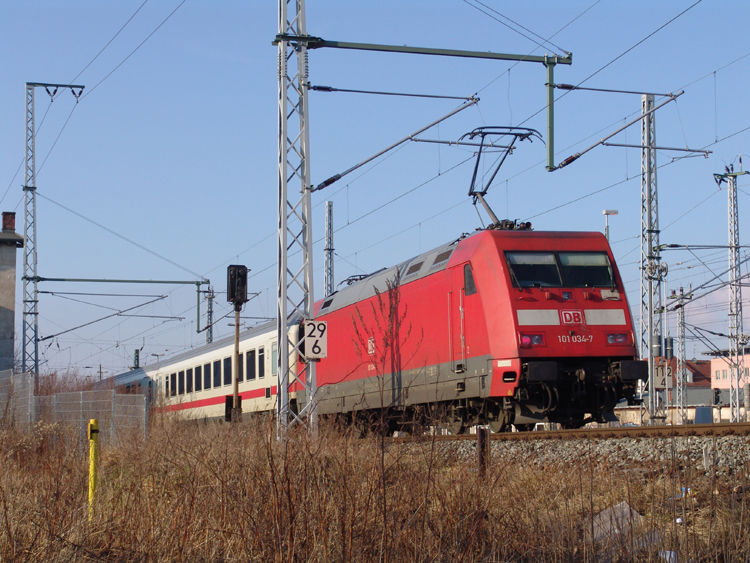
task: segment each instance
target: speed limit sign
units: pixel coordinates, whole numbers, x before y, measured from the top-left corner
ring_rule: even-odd
[[[316,321],[312,320],[305,322],[305,331],[304,356],[308,359],[323,359],[327,358],[327,322],[323,321]]]

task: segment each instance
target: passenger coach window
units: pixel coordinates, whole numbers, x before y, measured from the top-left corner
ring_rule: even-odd
[[[202,370],[201,366],[196,366],[195,369],[195,391],[198,392],[202,390]]]
[[[188,369],[187,371],[186,369],[186,392],[188,393],[192,393],[193,391],[193,371],[192,369]]]
[[[271,373],[273,377],[277,375],[278,354],[278,350],[277,343],[272,343]]]
[[[256,365],[255,363],[256,359],[256,355],[255,350],[248,351],[246,356],[247,364],[247,377],[248,381],[256,379]]]
[[[464,275],[465,279],[464,281],[465,295],[469,296],[477,293],[477,289],[474,280],[470,264],[466,264],[464,268]]]
[[[258,352],[258,378],[264,378],[265,376],[264,352],[264,347],[259,347]]]
[[[170,389],[169,396],[176,396],[177,390],[176,373],[174,373],[170,375]]]
[[[612,269],[607,254],[599,252],[559,252],[558,254],[566,287],[611,287],[613,283]]]
[[[554,253],[534,252],[508,252],[506,255],[514,287],[562,287],[562,281]]]
[[[182,396],[185,392],[185,375],[184,371],[180,371],[178,374],[178,394]]]
[[[240,353],[238,359],[238,380],[239,382],[243,382],[244,374],[244,370],[243,355],[244,354]]]
[[[214,388],[221,387],[221,361],[218,360],[213,362],[213,384]]]
[[[206,390],[211,389],[211,364],[206,364],[203,366],[204,384],[204,389]]]
[[[230,385],[232,382],[233,373],[232,372],[232,359],[233,358],[229,357],[224,359],[224,363],[223,367],[224,373],[224,385]]]

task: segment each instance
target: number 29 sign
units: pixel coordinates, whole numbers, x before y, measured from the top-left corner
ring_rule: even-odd
[[[310,320],[305,322],[305,329],[304,356],[308,359],[323,359],[327,358],[327,322]]]

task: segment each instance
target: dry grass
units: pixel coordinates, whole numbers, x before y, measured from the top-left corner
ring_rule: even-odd
[[[115,449],[102,451],[94,522],[87,522],[88,459],[75,434],[51,425],[39,425],[33,435],[0,432],[0,556],[3,561],[269,561],[362,562],[529,561],[659,561],[659,550],[677,551],[681,561],[734,561],[747,559],[748,525],[747,504],[740,492],[748,488],[744,475],[721,479],[714,475],[699,477],[683,467],[678,453],[662,467],[647,467],[623,473],[588,457],[583,445],[577,466],[536,469],[515,460],[494,460],[483,479],[475,469],[474,461],[446,455],[439,443],[427,439],[415,445],[383,445],[376,439],[354,439],[348,431],[325,426],[318,441],[310,442],[303,431],[293,432],[286,444],[275,441],[270,423],[259,419],[242,425],[200,424],[156,417],[147,443],[135,438]],[[624,500],[643,515],[644,526],[607,544],[591,543],[592,515]],[[699,492],[698,497],[671,501],[683,486]]]

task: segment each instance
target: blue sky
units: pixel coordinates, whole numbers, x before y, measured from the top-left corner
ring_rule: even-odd
[[[43,89],[37,89],[37,135],[39,275],[46,277],[195,280],[198,273],[223,291],[227,264],[240,262],[251,268],[250,289],[259,293],[242,315],[263,318],[275,315],[276,140],[276,3],[186,0],[59,2],[33,0],[0,4],[0,165],[1,210],[17,211],[17,231],[23,232],[22,170],[14,177],[24,150],[24,85],[28,81],[69,83],[72,79],[87,86],[79,103],[66,91],[51,104]],[[737,1],[640,1],[508,2],[447,0],[402,2],[307,2],[307,32],[325,39],[527,54],[563,49],[573,53],[573,65],[556,67],[556,81],[586,86],[667,93],[685,89],[685,95],[656,114],[657,141],[660,146],[707,148],[712,155],[671,161],[682,153],[660,152],[658,178],[662,243],[721,245],[727,241],[727,191],[718,190],[711,175],[750,150],[750,118],[746,98],[750,73],[750,49],[739,24],[750,20],[750,5]],[[481,223],[466,194],[472,171],[471,153],[460,148],[410,143],[314,195],[314,239],[324,236],[324,201],[334,201],[336,281],[390,265],[474,230]],[[499,216],[532,221],[536,230],[604,230],[603,208],[620,211],[611,221],[611,239],[636,316],[639,296],[640,151],[600,146],[567,168],[551,173],[544,170],[545,148],[539,141],[521,144],[502,169],[487,199]],[[525,125],[545,134],[546,70],[540,65],[319,49],[310,53],[310,83],[339,88],[480,97],[480,102],[424,136],[452,140],[480,125]],[[41,283],[42,291],[126,294],[130,297],[41,294],[40,336],[51,336],[163,294],[167,298],[136,311],[140,315],[175,318],[118,317],[46,340],[41,345],[43,369],[120,372],[130,365],[135,347],[147,362],[205,342],[197,330],[195,286],[125,286]],[[310,92],[312,183],[338,173],[457,107],[457,101]],[[573,91],[556,104],[557,161],[593,143],[640,112],[639,96]],[[666,288],[701,284],[728,266],[725,250],[665,253],[671,269]],[[726,333],[725,290],[688,308],[688,322]],[[500,14],[556,44],[543,48],[475,8],[501,19]],[[317,298],[323,287],[321,241],[315,248]],[[750,180],[740,179],[740,217],[750,202]],[[616,138],[618,142],[639,143],[638,124]],[[230,334],[229,319],[216,323],[216,337]],[[707,345],[689,342],[688,356],[699,356]],[[626,51],[688,8],[682,15],[623,56]],[[229,310],[222,294],[217,299],[219,317]],[[96,225],[91,220],[149,250],[151,254]],[[132,16],[132,20],[100,55],[86,67]],[[16,317],[21,330],[20,281]]]

